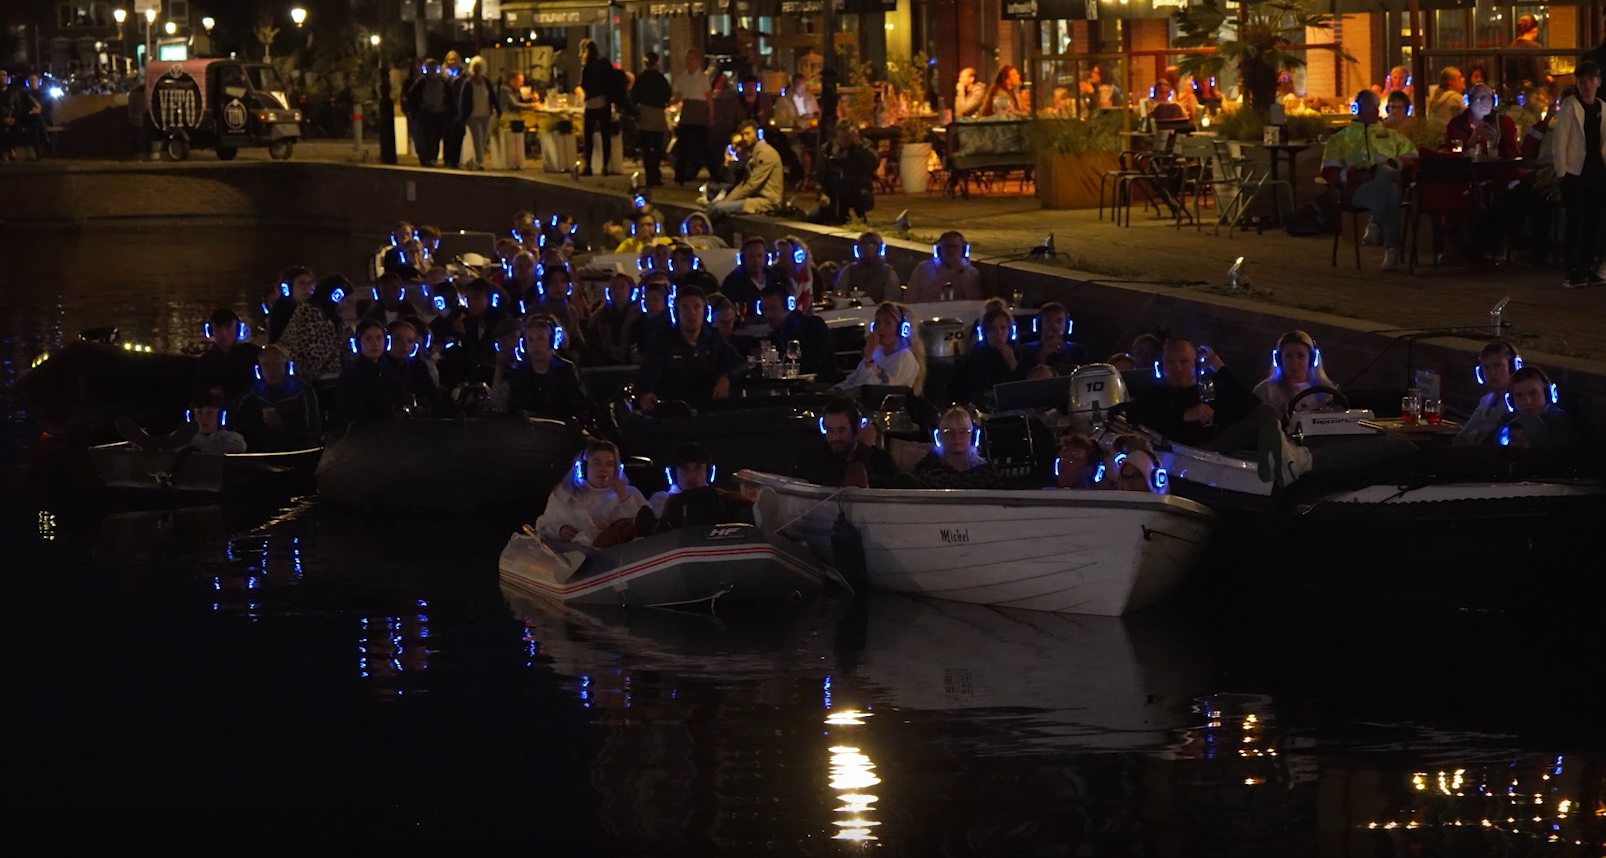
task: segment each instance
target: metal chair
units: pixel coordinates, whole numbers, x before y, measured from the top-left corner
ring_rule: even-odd
[[[1293,198],[1291,186],[1286,180],[1269,178],[1269,165],[1263,169],[1260,163],[1243,155],[1242,146],[1238,141],[1217,141],[1216,144],[1215,167],[1212,192],[1218,200],[1219,215],[1215,227],[1217,235],[1222,224],[1229,226],[1229,235],[1243,224],[1244,219],[1250,216],[1251,206],[1268,185],[1277,193],[1286,193],[1291,210]],[[1232,193],[1230,200],[1225,206],[1219,205],[1223,189],[1230,189]]]

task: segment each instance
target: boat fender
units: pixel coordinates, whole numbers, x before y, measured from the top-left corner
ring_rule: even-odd
[[[844,512],[840,511],[831,529],[831,543],[834,566],[851,588],[857,590],[867,586],[867,572],[862,537],[856,527],[847,520]]]

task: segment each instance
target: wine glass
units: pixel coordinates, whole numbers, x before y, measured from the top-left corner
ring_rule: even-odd
[[[799,340],[793,339],[787,342],[786,347],[786,358],[788,361],[795,362],[799,361],[801,357],[801,344]]]

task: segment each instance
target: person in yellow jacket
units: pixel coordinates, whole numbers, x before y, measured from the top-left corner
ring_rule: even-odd
[[[1419,156],[1415,145],[1403,135],[1380,124],[1380,97],[1372,90],[1362,90],[1351,105],[1355,118],[1351,125],[1329,137],[1323,152],[1322,176],[1328,185],[1340,189],[1342,201],[1371,212],[1371,222],[1367,231],[1369,242],[1375,239],[1386,247],[1382,270],[1397,270],[1403,239],[1403,221],[1400,210],[1404,187],[1403,168]]]

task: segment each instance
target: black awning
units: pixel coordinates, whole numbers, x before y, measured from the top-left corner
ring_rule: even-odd
[[[504,17],[508,27],[515,28],[547,28],[602,25],[610,23],[616,7],[607,0],[545,0],[537,3],[530,9],[504,10]]]

